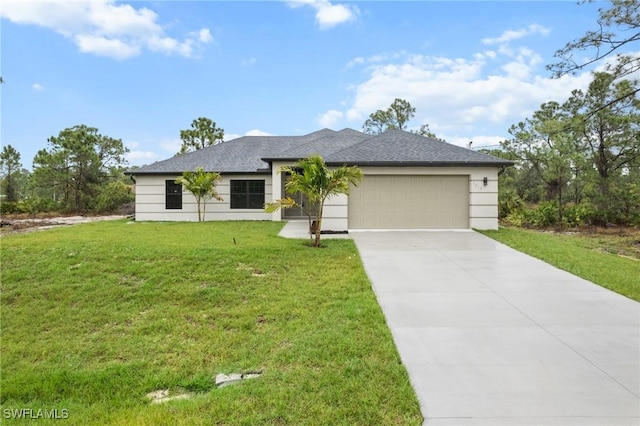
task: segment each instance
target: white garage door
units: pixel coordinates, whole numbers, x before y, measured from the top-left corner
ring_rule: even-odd
[[[348,202],[348,221],[350,229],[421,229],[440,228],[444,229],[469,228],[469,176],[384,176],[366,175],[357,188],[352,188]]]

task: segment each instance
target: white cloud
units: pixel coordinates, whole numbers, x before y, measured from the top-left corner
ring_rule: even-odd
[[[534,34],[547,35],[550,33],[550,29],[537,24],[532,24],[527,27],[515,30],[508,30],[502,33],[499,37],[493,38],[486,38],[482,39],[482,43],[487,45],[496,44],[501,44],[508,43],[515,40]]]
[[[0,16],[18,24],[44,26],[74,41],[80,51],[121,60],[140,55],[143,48],[166,54],[175,54],[187,57],[195,56],[196,48],[213,40],[209,30],[205,28],[190,33],[182,40],[167,36],[163,27],[157,21],[159,16],[150,9],[144,7],[137,9],[127,4],[116,3],[115,0],[45,0],[41,1],[3,0],[3,6],[0,10]]]
[[[176,53],[186,57],[192,56],[193,46],[194,43],[192,39],[187,39],[182,42],[180,42],[173,38],[153,35],[147,40],[148,48],[153,51],[169,55]]]
[[[209,29],[204,28],[197,32],[197,37],[200,42],[205,43],[209,43],[213,41],[213,38],[211,34]]]
[[[317,122],[321,127],[326,128],[332,128],[337,125],[344,116],[343,112],[336,110],[328,110],[317,117]]]
[[[32,86],[33,89],[37,91],[43,91],[45,87],[38,83],[34,83]]]
[[[125,154],[125,158],[130,166],[141,166],[149,163],[153,161],[158,161],[159,157],[155,152],[149,151],[137,150],[133,150]],[[137,147],[139,145],[135,142],[129,142],[125,145],[127,145],[131,148]]]
[[[156,154],[156,153],[149,151],[133,151],[128,153],[124,156],[129,166],[143,166],[154,162],[160,160]]]
[[[152,159],[157,158],[157,154],[151,151],[131,151],[126,154],[125,153],[125,157],[128,161],[144,159]]]
[[[527,79],[536,66],[542,63],[542,58],[537,54],[531,50],[526,48],[521,48],[517,50],[517,54],[513,54],[513,61],[503,64],[502,68],[506,73],[507,76],[521,80]],[[506,56],[511,56],[510,54]]]
[[[105,56],[120,60],[139,55],[140,53],[140,46],[130,42],[128,43],[118,39],[109,39],[100,36],[79,34],[74,37],[74,38],[79,50],[84,53],[92,53],[101,56]]]
[[[244,136],[272,136],[272,134],[262,131],[258,129],[252,129],[254,130],[250,130],[244,134],[246,135]]]
[[[178,153],[176,152],[180,151],[182,145],[182,141],[178,138],[179,139],[165,139],[160,142],[160,147],[161,145],[162,149],[173,154]]]
[[[357,57],[353,59],[346,64],[346,68],[351,68],[358,65],[369,64],[374,64],[379,63],[393,59],[397,59],[403,57],[407,55],[407,53],[403,51],[398,52],[377,54],[366,58],[362,57]]]
[[[228,141],[244,136],[272,136],[272,134],[258,129],[248,130],[244,135],[236,134],[232,134],[234,133],[229,134],[225,133],[224,140],[225,142]]]
[[[366,59],[362,57],[357,57],[348,62],[346,66],[348,68],[354,67],[352,66],[360,65],[366,63]]]
[[[574,76],[565,76],[560,79],[550,79],[543,67],[544,59],[532,49],[505,45],[508,49],[500,49],[473,54],[468,58],[455,58],[404,54],[401,58],[396,59],[386,53],[384,61],[377,63],[365,59],[349,62],[353,65],[365,66],[366,79],[352,88],[353,95],[350,103],[343,110],[344,115],[354,128],[359,128],[369,114],[379,109],[386,109],[396,97],[406,99],[416,108],[417,114],[410,124],[417,128],[421,124],[429,124],[431,129],[436,135],[449,141],[458,141],[463,146],[471,139],[476,147],[481,144],[494,145],[506,137],[508,128],[531,115],[542,103],[553,100],[563,102],[570,94],[571,90],[587,88],[592,76],[587,72]]]
[[[360,10],[354,5],[349,6],[342,4],[333,4],[328,0],[288,0],[287,2],[291,7],[295,8],[303,6],[309,6],[316,10],[316,22],[321,29],[330,28],[340,24],[355,20]]]
[[[240,63],[244,66],[249,66],[253,65],[257,62],[257,58],[255,57],[249,57],[251,58],[243,59]]]

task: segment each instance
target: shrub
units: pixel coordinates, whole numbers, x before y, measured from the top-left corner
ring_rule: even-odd
[[[17,204],[16,202],[4,201],[3,200],[0,204],[0,215],[2,215],[11,214],[16,212]]]
[[[565,207],[563,211],[563,223],[568,226],[575,227],[577,226],[592,225],[595,217],[595,210],[588,200],[577,204],[570,204]]]
[[[508,189],[499,193],[499,218],[506,218],[510,215],[517,212],[521,211],[524,207],[524,201],[520,198],[516,192],[510,189]]]
[[[130,186],[120,181],[112,182],[107,184],[97,198],[97,202],[95,210],[100,213],[112,213],[117,211],[122,206],[135,200],[135,197]]]
[[[541,228],[558,224],[558,204],[554,201],[544,201],[538,205],[538,207],[534,209],[529,209],[525,211],[524,220],[528,225]]]
[[[46,198],[35,197],[24,200],[18,203],[15,213],[28,213],[34,215],[38,213],[45,212],[54,212],[59,211],[60,207],[59,203],[52,199]]]
[[[507,215],[504,220],[507,225],[518,227],[522,227],[526,225],[525,220],[525,214],[524,210],[520,210],[518,211],[514,211]]]

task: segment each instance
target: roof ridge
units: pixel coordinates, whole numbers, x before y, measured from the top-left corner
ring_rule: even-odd
[[[320,143],[327,142],[333,140],[340,140],[343,135],[350,133],[365,136],[365,134],[356,130],[349,128],[345,128],[339,131],[331,131],[334,133],[325,135],[321,137],[315,138],[308,141],[295,146],[290,147],[284,150],[280,151],[269,158],[283,158],[287,157],[287,153],[297,151],[306,146],[311,146],[316,145]],[[348,146],[352,146],[360,142],[355,143]],[[331,153],[324,156],[332,155],[334,153]]]
[[[323,130],[315,132],[310,133],[305,135],[291,137],[292,139],[295,138],[299,139],[295,145],[286,147],[283,147],[279,150],[275,151],[272,155],[279,155],[285,152],[305,145],[311,143],[317,142],[317,141],[333,135],[329,135],[325,136],[317,135],[325,130],[331,130],[329,129],[323,129]]]
[[[360,145],[365,143],[371,140],[380,135],[375,135],[373,136],[365,139],[359,142],[334,152],[329,155],[333,156],[338,154],[344,151],[353,149]],[[367,134],[363,132],[359,132],[366,136]]]
[[[313,139],[302,143],[294,147],[290,147],[284,150],[279,152],[278,155],[280,155],[284,154],[288,151],[289,151],[313,144],[317,144],[320,140],[335,139],[338,135],[336,134],[330,134],[332,135],[327,135],[322,137]]]
[[[448,162],[454,159],[446,157],[459,157],[463,163],[476,162],[503,161],[496,157],[447,142],[441,139],[428,137],[400,129],[393,129],[374,135],[358,143],[332,153],[325,161],[338,163],[352,161],[353,155],[358,152],[367,156],[366,152],[375,153],[375,157],[380,157],[373,162],[411,162],[411,156],[419,151],[438,151],[444,154],[441,160],[430,160],[437,162],[441,161]],[[381,144],[388,144],[391,151],[381,154]],[[406,160],[399,160],[404,156]],[[399,139],[404,140],[399,143]]]
[[[404,166],[413,164],[430,165],[462,164],[473,165],[504,165],[513,163],[487,154],[472,150],[440,140],[397,129],[376,135],[369,135],[349,128],[337,132],[327,129],[300,136],[246,136],[154,162],[128,171],[129,174],[178,174],[188,170],[195,170],[196,166],[202,166],[208,171],[216,171],[224,173],[254,173],[267,171],[270,162],[274,160],[291,160],[303,158],[315,152],[323,156],[327,163],[344,164],[375,165],[375,164]]]

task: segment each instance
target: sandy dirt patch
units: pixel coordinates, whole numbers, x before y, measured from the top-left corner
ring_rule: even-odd
[[[0,235],[31,232],[64,226],[68,226],[83,223],[88,223],[98,221],[122,219],[128,217],[123,215],[109,215],[107,216],[73,216],[38,218],[25,218],[21,219],[3,218],[0,221]]]

